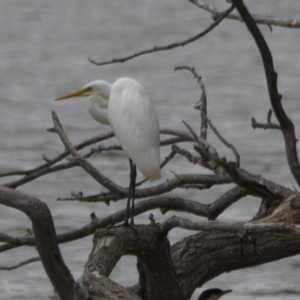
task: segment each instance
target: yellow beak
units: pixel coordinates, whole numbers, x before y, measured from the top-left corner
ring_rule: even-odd
[[[85,88],[83,88],[72,92],[59,97],[55,99],[55,101],[68,99],[69,98],[78,97],[82,95],[83,93],[87,91],[87,89]]]

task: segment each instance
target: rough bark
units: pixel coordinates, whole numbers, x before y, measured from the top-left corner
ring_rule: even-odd
[[[75,289],[75,283],[73,278],[62,257],[57,243],[55,229],[51,214],[46,204],[39,200],[17,191],[4,187],[0,187],[0,203],[7,206],[17,209],[25,213],[30,219],[32,223],[37,249],[45,270],[56,291],[62,300],[80,299],[80,288],[78,293]]]
[[[115,265],[122,255],[136,255],[138,259],[139,284],[129,289],[144,299],[189,299],[195,290],[206,282],[225,272],[229,272],[238,269],[255,266],[295,255],[300,253],[300,236],[298,230],[291,227],[286,227],[283,222],[281,228],[278,221],[293,222],[299,213],[293,201],[296,197],[292,196],[279,206],[272,216],[263,220],[249,223],[249,225],[261,223],[259,227],[253,227],[241,224],[232,225],[230,232],[226,232],[226,226],[220,224],[218,232],[214,231],[198,233],[188,237],[172,246],[171,253],[165,235],[167,227],[163,224],[159,224],[144,226],[136,226],[132,228],[110,228],[97,231],[94,238],[94,246],[85,270],[86,274],[102,274],[108,277]],[[211,225],[218,225],[218,222],[206,223],[195,223],[206,229]],[[270,229],[270,223],[275,222],[274,228]],[[284,214],[287,219],[280,219]]]
[[[88,296],[85,300],[121,300],[119,299],[126,300],[141,300],[141,298],[129,291],[125,288],[117,284],[105,276],[94,273],[93,274],[86,272],[79,281],[82,286],[88,291]]]
[[[168,240],[161,230],[160,226],[156,224],[146,226],[122,227],[99,230],[95,233],[93,244],[93,249],[85,268],[85,273],[96,273],[100,275],[109,276],[114,267],[122,255],[133,255],[137,256],[139,260],[140,284],[139,294],[145,299],[168,300],[166,299],[180,300],[184,299],[174,271],[173,264],[170,253],[170,245]]]
[[[206,233],[200,233],[189,237],[173,245],[172,250],[172,258],[174,263],[175,271],[181,284],[184,293],[185,299],[189,299],[197,287],[201,287],[205,283],[223,273],[235,270],[262,264],[277,260],[300,253],[300,235],[295,233],[288,234],[286,233],[273,233],[245,234],[243,237],[238,234],[226,233],[217,233],[208,232]]]

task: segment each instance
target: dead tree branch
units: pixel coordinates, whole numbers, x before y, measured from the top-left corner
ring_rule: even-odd
[[[113,182],[103,175],[93,166],[80,155],[76,150],[67,137],[63,130],[63,129],[55,112],[52,112],[52,116],[55,128],[56,131],[61,139],[61,140],[65,146],[70,152],[74,158],[76,163],[81,167],[93,178],[99,183],[103,186],[105,187],[112,192],[118,195],[122,195],[122,196],[126,195],[126,191],[125,189],[118,186]]]
[[[185,175],[177,175],[173,178],[161,184],[152,187],[141,189],[136,190],[135,198],[138,199],[149,197],[157,196],[171,191],[179,187],[189,184],[199,184],[212,186],[214,185],[227,184],[232,182],[230,176],[223,174],[209,174],[205,175],[193,174],[189,174]],[[65,198],[61,198],[58,200],[73,200],[71,201],[78,200],[82,202],[107,202],[111,200],[116,201],[122,199],[126,199],[127,189],[123,189],[126,191],[123,195],[112,193],[102,193],[95,195],[85,197],[75,198],[77,197]]]
[[[234,163],[227,163],[226,161],[219,159],[219,157],[215,155],[211,155],[208,151],[207,156],[211,159],[215,161],[218,165],[222,167],[226,173],[230,176],[235,183],[244,188],[248,190],[250,194],[268,199],[270,201],[274,201],[274,199],[284,200],[281,193],[282,189],[278,194],[278,190],[271,190],[268,186],[264,184],[264,181],[257,177],[243,170],[238,168]],[[184,121],[183,122],[192,134],[196,142],[200,149],[204,152],[206,151],[202,141],[200,140],[190,126]]]
[[[3,184],[4,186],[12,188],[16,188],[27,183],[32,181],[42,176],[52,173],[71,168],[78,167],[78,165],[75,160],[64,163],[58,164],[57,163],[62,160],[66,158],[70,153],[67,148],[63,153],[58,154],[55,158],[51,159],[47,158],[46,163],[39,166],[35,168],[28,170],[20,170],[1,173],[0,177],[5,177],[17,175],[25,175],[23,178],[10,182]],[[174,136],[174,137],[160,141],[160,146],[164,146],[171,145],[175,143],[190,141],[192,140],[191,135],[183,132],[170,129],[162,129],[161,132],[163,134]],[[114,136],[110,131],[109,133],[90,139],[79,144],[73,147],[77,150],[80,150],[95,143],[97,143],[108,139]],[[121,150],[121,147],[118,145],[112,145],[107,147],[101,146],[95,149],[91,149],[89,152],[81,156],[84,158],[88,158],[96,153],[112,150]]]
[[[140,273],[140,292],[142,299],[149,299],[162,300],[169,299],[180,300],[184,299],[180,285],[176,278],[170,253],[170,245],[168,239],[162,233],[159,225],[135,226],[135,231],[127,227],[111,228],[99,230],[95,233],[94,242],[94,246],[85,268],[85,272],[103,275],[108,277],[118,261],[124,255],[134,255],[138,257],[138,269]],[[164,282],[163,286],[160,282]]]
[[[270,16],[266,16],[252,15],[255,22],[258,24],[270,26],[274,26],[288,28],[300,28],[300,20],[288,19],[283,19],[275,18]],[[221,13],[223,13],[211,5],[207,4],[204,2],[200,0],[190,0],[188,1],[200,8],[211,13],[213,19],[218,18],[220,14]],[[240,15],[235,13],[231,13],[225,18],[243,22],[243,20],[240,16]]]
[[[271,108],[268,112],[267,118],[267,122],[266,124],[262,123],[257,123],[255,118],[253,117],[251,120],[253,129],[260,128],[267,129],[271,129],[282,130],[280,126],[279,125],[272,122],[271,121],[272,112]]]
[[[19,210],[26,214],[30,219],[32,223],[37,249],[45,270],[51,282],[62,300],[74,299],[76,293],[74,280],[61,255],[56,239],[55,227],[54,226],[51,214],[46,204],[39,200],[17,191],[4,187],[0,187],[0,203],[2,204]]]
[[[36,258],[32,258],[22,262],[16,264],[12,266],[4,267],[6,266],[0,266],[0,270],[3,270],[10,271],[21,267],[34,262],[40,261],[40,258],[38,257],[34,257]]]
[[[225,232],[204,232],[193,235],[177,243],[172,246],[172,257],[174,264],[175,271],[183,289],[186,299],[189,299],[196,288],[201,286],[212,279],[224,273],[243,268],[256,266],[262,264],[277,260],[300,253],[300,236],[298,232],[296,233],[291,230],[288,234],[283,228],[282,232],[275,232],[275,229],[271,234],[267,231],[247,233],[248,230],[240,232],[241,234]],[[193,249],[193,253],[190,253],[190,249]]]
[[[200,111],[200,118],[201,122],[200,131],[200,137],[204,139],[205,141],[207,138],[207,126],[208,128],[207,121],[207,102],[205,88],[202,82],[202,77],[198,75],[195,69],[187,66],[179,66],[175,68],[175,72],[177,70],[182,70],[184,69],[189,71],[193,74],[195,79],[196,79],[201,91],[201,95],[199,100],[194,107],[196,109]]]
[[[293,124],[286,114],[281,103],[282,95],[278,93],[277,84],[277,74],[274,69],[272,55],[266,42],[258,27],[247,9],[244,4],[242,0],[232,0],[232,2],[235,6],[239,13],[243,19],[248,29],[252,35],[256,43],[261,55],[264,67],[267,83],[270,101],[274,112],[282,130],[286,149],[286,153],[289,166],[292,173],[296,181],[300,186],[300,167],[297,152],[296,144],[297,140],[295,136],[295,130]]]
[[[220,14],[219,18],[206,29],[200,33],[190,38],[183,41],[164,46],[156,47],[142,51],[136,53],[122,58],[117,58],[107,61],[102,62],[98,62],[90,58],[89,59],[90,62],[98,66],[106,65],[116,63],[123,63],[127,61],[143,55],[152,53],[162,51],[170,50],[178,47],[182,47],[188,44],[193,42],[209,33],[211,31],[217,26],[221,23],[221,22],[234,8],[232,5],[231,7],[221,14]]]
[[[235,148],[233,144],[227,142],[225,139],[218,131],[213,125],[212,122],[208,119],[207,118],[207,122],[210,128],[215,134],[223,144],[227,147],[231,149],[236,158],[235,162],[237,167],[241,166],[240,165],[240,156],[236,149]]]
[[[257,224],[251,223],[236,223],[214,222],[195,222],[175,216],[173,216],[164,222],[161,226],[162,231],[166,234],[171,230],[178,227],[189,230],[202,231],[217,232],[234,233],[242,237],[243,235],[251,233],[274,233],[294,233],[300,235],[300,226],[292,226],[285,223],[261,223]]]
[[[160,209],[163,214],[169,211],[178,211],[191,213],[197,216],[212,218],[216,218],[219,214],[223,212],[224,208],[229,206],[236,201],[235,198],[240,198],[244,195],[239,191],[235,191],[230,195],[228,192],[211,204],[204,204],[194,201],[177,197],[157,197],[142,201],[135,206],[135,216],[153,209]],[[122,210],[103,219],[99,219],[94,216],[91,223],[80,228],[67,233],[57,235],[57,243],[64,243],[80,239],[93,234],[96,229],[98,229],[117,224],[123,221],[125,216],[125,210]],[[12,237],[2,234],[1,235],[0,241],[8,243],[0,246],[0,253],[21,246],[35,246],[35,240],[32,236],[20,237]]]

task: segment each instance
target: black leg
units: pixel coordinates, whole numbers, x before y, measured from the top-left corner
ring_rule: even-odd
[[[130,158],[130,167],[131,171],[130,175],[131,187],[132,207],[131,208],[131,220],[130,224],[133,225],[134,225],[134,207],[135,193],[136,175],[136,166],[132,161]]]
[[[133,208],[134,204],[134,194],[135,188],[136,172],[136,168],[131,159],[129,159],[130,169],[130,182],[128,192],[128,197],[126,210],[125,217],[124,225],[129,225],[130,208],[130,203],[132,198],[132,206]],[[133,222],[133,217],[134,209],[132,208],[131,223],[131,224],[135,224]]]

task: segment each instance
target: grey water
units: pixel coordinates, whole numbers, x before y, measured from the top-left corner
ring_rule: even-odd
[[[291,188],[296,184],[287,166],[282,136],[279,131],[252,130],[250,121],[252,117],[264,123],[270,105],[260,56],[252,38],[242,22],[228,20],[224,21],[208,35],[192,44],[169,51],[146,55],[124,63],[97,67],[88,61],[89,57],[99,61],[126,56],[145,49],[181,41],[202,31],[212,23],[210,15],[185,0],[148,0],[86,1],[0,0],[0,171],[27,170],[43,163],[42,155],[52,158],[64,148],[57,135],[45,131],[53,126],[51,115],[53,110],[57,113],[71,141],[75,144],[109,131],[109,127],[101,126],[92,120],[85,110],[85,102],[80,98],[57,103],[53,100],[60,95],[78,88],[95,79],[103,79],[113,83],[117,78],[128,76],[136,79],[146,88],[157,110],[161,128],[185,129],[182,120],[186,120],[195,130],[199,129],[199,114],[193,107],[200,97],[199,86],[188,71],[173,71],[176,66],[185,65],[194,67],[202,77],[207,92],[209,117],[225,138],[240,152],[242,168]],[[70,196],[71,191],[82,192],[86,195],[100,193],[101,187],[81,169],[77,168],[45,176],[18,189],[40,199],[50,207],[58,233],[74,230],[88,223],[90,213],[95,212],[100,219],[125,207],[125,200],[110,204],[57,201],[56,199]],[[203,288],[216,287],[235,290],[225,298],[247,300],[254,299],[298,299],[300,292],[298,276],[300,265],[299,255],[276,262],[223,274],[196,291],[191,299],[196,299]],[[273,54],[275,67],[279,75],[278,84],[286,111],[295,124],[296,132],[299,137],[300,117],[299,109],[300,39],[300,30],[260,26]],[[12,271],[0,271],[0,299],[47,299],[53,289],[39,261]],[[128,162],[126,156],[119,152],[94,156],[89,160],[107,176],[122,186],[126,186],[128,179]],[[297,0],[245,1],[253,13],[281,18],[299,18],[300,10]],[[92,237],[60,246],[63,256],[75,279],[79,278],[92,246]],[[0,231],[13,236],[23,236],[31,222],[21,213],[6,207],[0,207]],[[217,219],[224,221],[247,221],[256,213],[260,202],[252,197],[247,197],[234,205]],[[123,257],[110,277],[124,286],[136,284],[135,258]],[[203,191],[178,189],[169,193],[204,203],[212,202],[228,189],[227,185]],[[34,248],[21,247],[6,253],[0,253],[0,266],[9,266],[38,255]],[[190,165],[183,159],[177,158],[164,168],[162,181],[172,177],[174,173],[204,172],[201,168]],[[233,160],[235,156],[209,131],[208,139],[218,149],[219,154]],[[181,229],[170,233],[170,241],[174,243],[189,234]],[[157,209],[153,213],[158,223],[177,213],[170,212],[163,217]],[[136,218],[137,223],[149,223],[148,213]],[[208,1],[223,9],[228,5],[223,1]],[[169,152],[169,147],[162,148],[162,160]],[[204,220],[187,214],[182,215],[193,220]],[[1,184],[17,178],[1,178]],[[103,144],[108,145],[116,141],[112,140]]]

